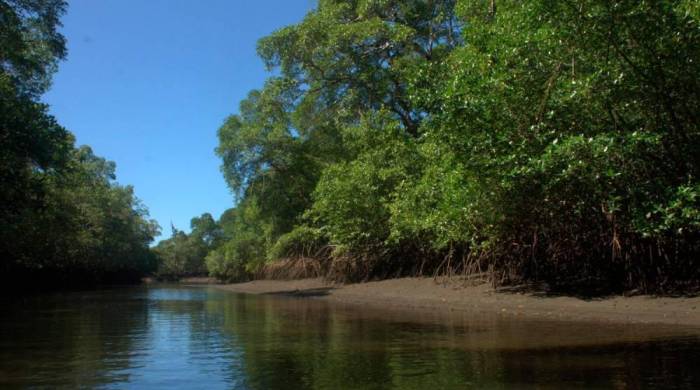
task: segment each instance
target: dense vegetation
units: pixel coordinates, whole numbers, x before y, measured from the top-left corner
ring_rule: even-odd
[[[238,203],[227,214],[226,231],[220,244],[205,256],[210,273],[228,280],[243,279],[277,266],[314,263],[319,274],[345,280],[440,272],[459,272],[490,277],[495,283],[546,282],[550,287],[599,291],[638,289],[642,291],[672,291],[696,286],[700,276],[696,259],[700,253],[700,135],[698,127],[700,95],[700,3],[690,0],[591,0],[573,1],[435,0],[429,1],[321,0],[302,22],[279,30],[259,42],[259,53],[272,74],[262,88],[251,92],[219,130],[221,167]]]
[[[147,249],[158,229],[129,187],[115,183],[114,164],[94,155],[88,147],[75,147],[72,134],[58,124],[39,100],[60,60],[66,55],[64,38],[57,32],[64,1],[0,0],[0,254],[4,279],[16,282],[39,277],[63,283],[131,278],[156,269],[162,279],[207,273],[228,281],[260,276],[317,275],[351,281],[415,274],[456,273],[490,278],[494,283],[542,282],[553,288],[594,292],[628,290],[667,292],[698,288],[700,272],[696,259],[700,253],[700,133],[698,128],[700,93],[700,3],[693,0],[556,0],[353,0],[324,0],[299,23],[279,30],[259,41],[258,51],[271,75],[261,89],[252,91],[220,128],[218,155],[236,204],[216,221],[208,213],[192,220],[190,235],[177,230],[153,250]]]
[[[153,249],[159,260],[156,275],[160,280],[176,280],[182,277],[195,276],[206,276],[208,272],[205,265],[205,258],[208,253],[220,246],[223,238],[223,231],[209,213],[205,213],[198,217],[193,218],[190,223],[191,233],[188,234],[172,226],[172,234],[170,238],[159,242]]]
[[[66,54],[64,38],[57,31],[60,16],[65,11],[65,2],[57,0],[48,1],[0,0],[0,167],[0,273],[3,287],[61,287],[107,282],[135,281],[142,275],[155,269],[157,260],[148,247],[159,228],[135,196],[131,187],[119,185],[115,180],[115,164],[94,155],[88,146],[75,147],[73,135],[57,123],[38,98],[50,86],[50,79],[58,63]]]

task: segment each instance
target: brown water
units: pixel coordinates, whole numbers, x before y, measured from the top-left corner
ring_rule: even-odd
[[[443,314],[372,310],[307,299],[241,295],[205,288],[157,286],[78,293],[50,294],[3,303],[0,327],[0,388],[138,388],[332,389],[593,388],[700,388],[700,330],[657,326],[621,326],[551,322],[532,322],[509,318]]]

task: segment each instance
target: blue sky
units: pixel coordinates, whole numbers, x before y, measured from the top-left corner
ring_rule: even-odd
[[[233,199],[219,170],[220,161],[213,152],[217,144],[216,131],[226,117],[238,111],[238,104],[250,90],[261,86],[268,75],[255,50],[257,40],[281,27],[298,22],[316,4],[315,0],[72,0],[63,19],[63,33],[67,39],[68,57],[60,66],[51,89],[44,97],[58,121],[76,135],[77,144],[89,144],[95,153],[117,163],[117,178],[120,183],[134,185],[137,196],[148,206],[151,215],[163,228],[163,238],[169,236],[171,221],[179,229],[189,230],[189,219],[208,211],[216,218],[226,209],[233,206]]]

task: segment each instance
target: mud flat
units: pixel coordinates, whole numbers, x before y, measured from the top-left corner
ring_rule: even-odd
[[[401,278],[381,281],[352,284],[333,284],[321,279],[309,279],[282,281],[276,280],[258,280],[244,283],[216,285],[217,288],[240,293],[285,295],[340,302],[377,308],[441,311],[455,311],[481,313],[498,313],[499,315],[538,319],[554,319],[572,321],[587,321],[611,323],[670,324],[700,327],[700,297],[616,296],[590,299],[565,296],[554,296],[535,291],[516,289],[495,289],[489,284],[466,285],[458,280],[426,278]]]

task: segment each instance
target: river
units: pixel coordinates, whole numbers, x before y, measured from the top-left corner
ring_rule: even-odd
[[[373,309],[309,299],[236,294],[207,287],[157,285],[86,292],[56,293],[3,301],[3,316],[0,325],[0,388],[90,388],[123,389],[176,388],[193,389],[450,389],[477,388],[700,388],[700,330],[674,327],[533,321],[465,313],[419,312]]]

